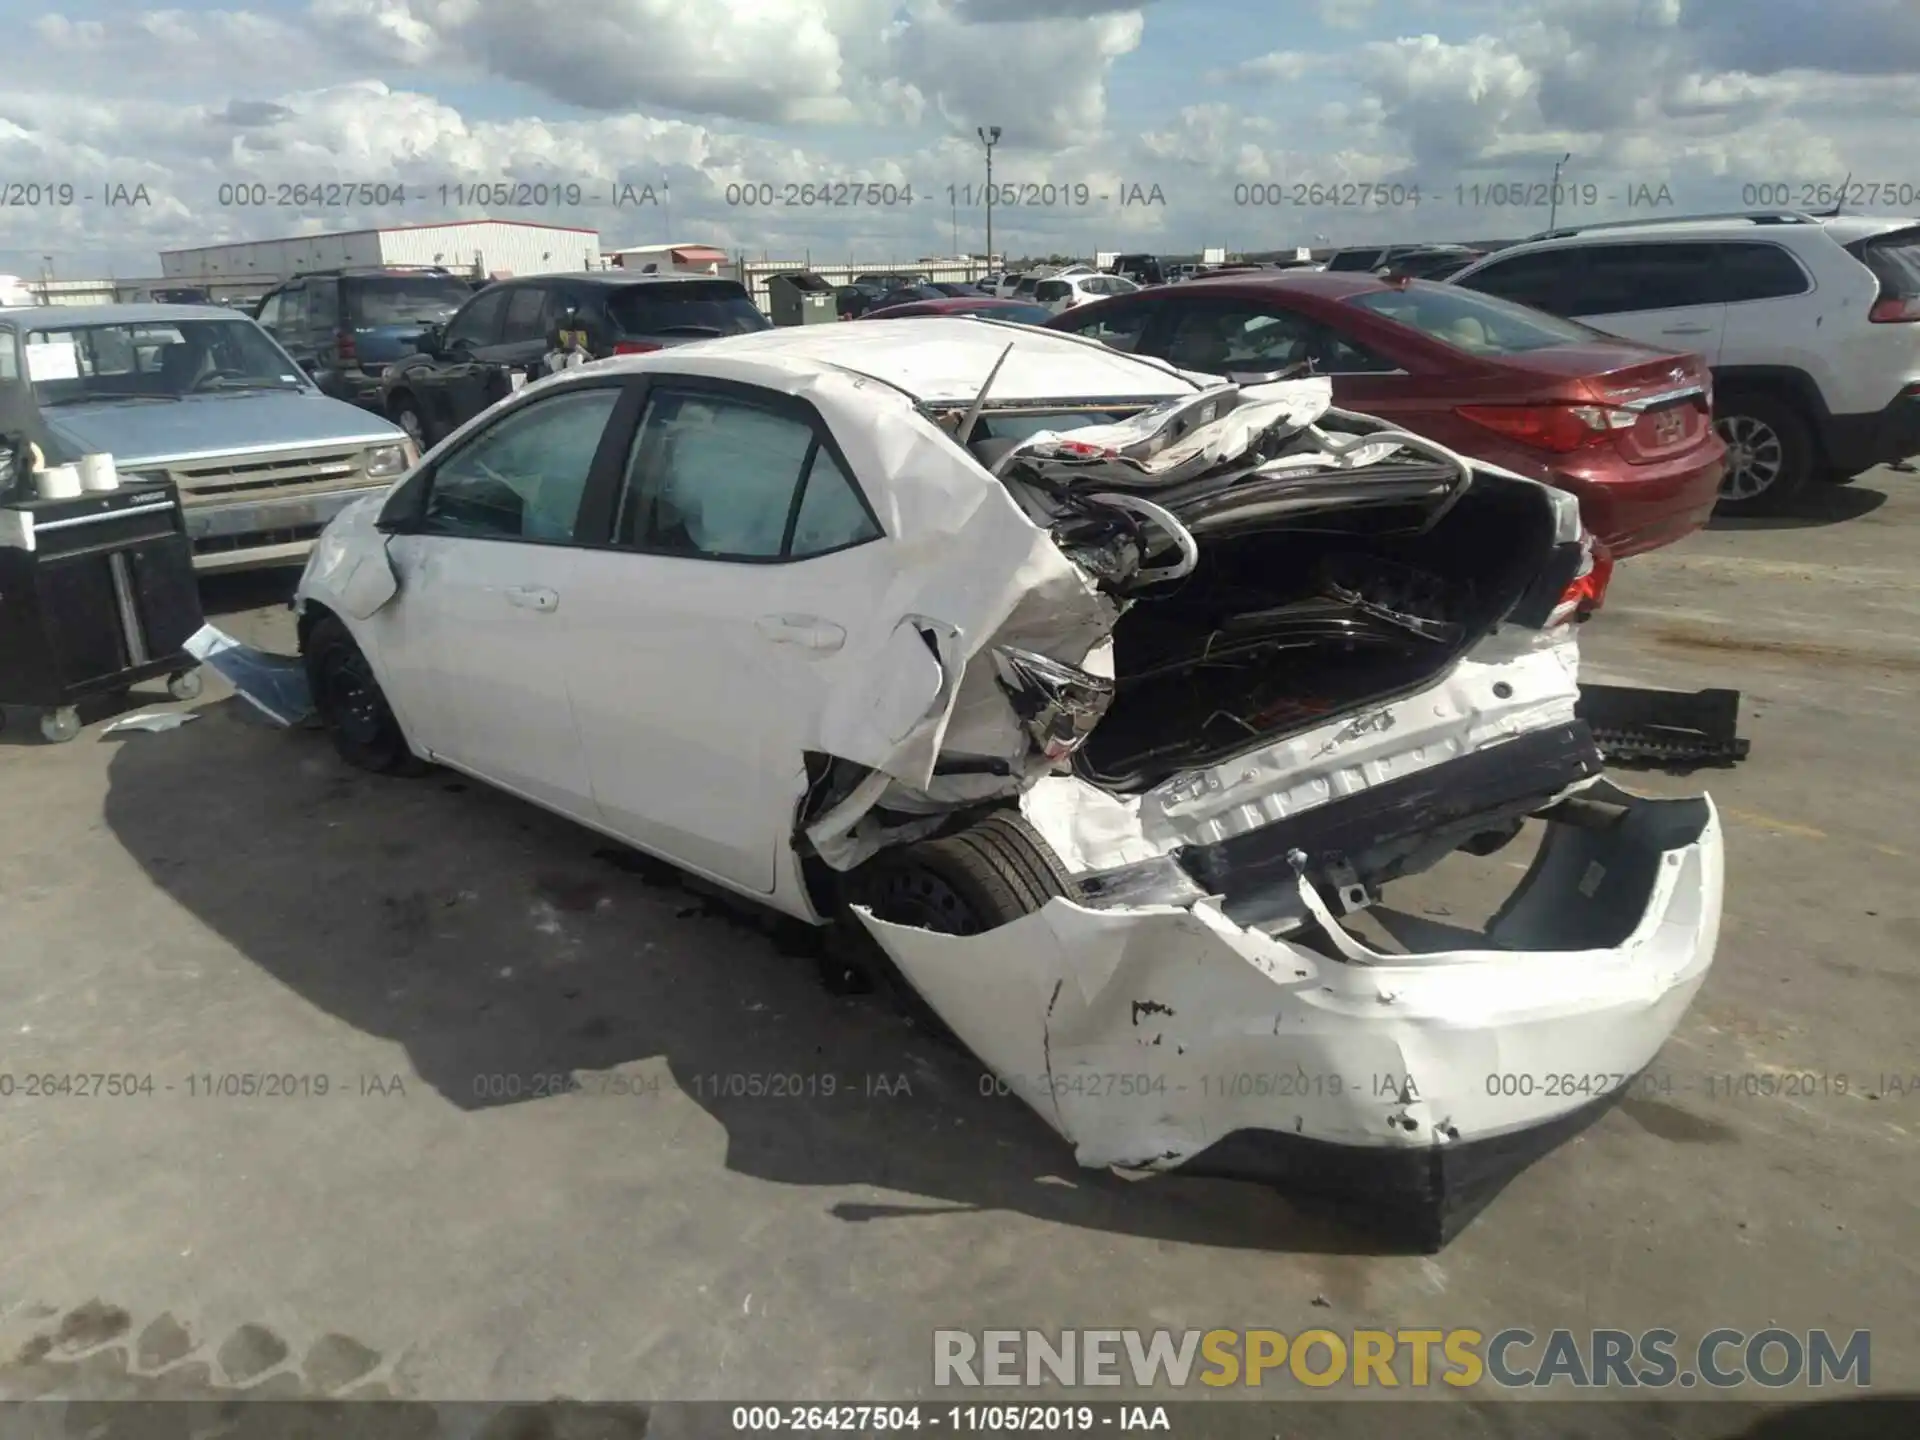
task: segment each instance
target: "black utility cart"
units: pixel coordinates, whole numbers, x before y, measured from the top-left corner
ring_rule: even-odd
[[[90,697],[123,692],[141,682],[165,676],[174,699],[191,700],[201,692],[197,663],[182,647],[204,622],[176,488],[166,481],[123,481],[118,489],[55,499],[36,498],[17,485],[0,500],[0,705],[38,709],[41,735],[50,743],[71,740],[81,729],[77,705]]]

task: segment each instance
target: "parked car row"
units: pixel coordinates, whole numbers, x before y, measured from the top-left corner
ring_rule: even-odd
[[[1337,256],[1325,271],[1227,275],[1142,291],[1073,310],[1049,323],[1192,370],[1228,374],[1273,370],[1331,375],[1339,403],[1396,418],[1410,429],[1580,494],[1592,527],[1620,556],[1671,542],[1702,524],[1717,506],[1727,512],[1778,510],[1814,479],[1842,480],[1920,451],[1920,224],[1888,218],[1752,215],[1566,229],[1474,259],[1443,281],[1410,278],[1384,250],[1360,259],[1388,259],[1385,275]]]

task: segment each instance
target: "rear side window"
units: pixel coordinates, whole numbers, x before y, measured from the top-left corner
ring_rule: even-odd
[[[1771,244],[1730,242],[1715,247],[1718,253],[1715,275],[1718,287],[1717,299],[1734,303],[1787,297],[1806,293],[1810,288],[1810,281],[1794,258],[1782,248]]]
[[[740,334],[771,328],[771,323],[737,282],[720,280],[632,285],[609,294],[605,308],[624,334],[635,336],[669,335],[695,338]]]
[[[1569,313],[1577,315],[1602,315],[1682,308],[1720,302],[1719,267],[1724,246],[1705,242],[1651,242],[1584,247],[1585,269],[1579,294]]]
[[[453,277],[398,275],[361,276],[342,283],[347,297],[348,320],[353,326],[369,328],[447,318],[473,295],[472,290]]]
[[[1055,280],[1040,282],[1034,289],[1034,298],[1041,303],[1047,303],[1068,297],[1074,288],[1067,282]]]
[[[330,332],[339,328],[340,320],[337,283],[327,281],[309,281],[307,288],[309,300],[309,323],[312,328]]]
[[[1369,271],[1377,267],[1385,254],[1382,250],[1340,251],[1327,262],[1327,270],[1350,272]]]
[[[1591,341],[1596,335],[1588,327],[1498,298],[1439,283],[1416,282],[1403,289],[1395,288],[1350,297],[1344,302],[1409,327],[1453,347],[1476,355],[1508,355]]]
[[[757,561],[809,558],[877,538],[881,533],[861,495],[812,426],[798,417],[729,397],[694,391],[659,391],[651,398],[635,443],[617,527],[618,542],[653,552],[718,560]]]
[[[1130,306],[1099,306],[1090,315],[1085,308],[1069,309],[1056,323],[1045,310],[1039,312],[1050,317],[1045,322],[1049,328],[1070,331],[1101,342],[1110,348],[1132,354],[1139,349],[1155,310],[1150,304],[1142,303]]]
[[[500,342],[507,344],[526,343],[544,339],[547,327],[544,322],[547,305],[547,292],[540,286],[524,286],[513,290],[508,301]]]
[[[1320,328],[1304,316],[1288,311],[1254,305],[1193,305],[1178,316],[1166,347],[1164,358],[1182,369],[1221,374],[1229,370],[1262,371],[1284,369],[1313,358]]]
[[[1881,299],[1920,300],[1920,229],[1907,229],[1859,243],[1851,248],[1856,257],[1870,269],[1880,283]]]
[[[1582,252],[1572,247],[1517,255],[1501,259],[1458,281],[1459,286],[1561,316],[1580,313],[1567,307],[1577,296],[1579,274],[1583,271]]]

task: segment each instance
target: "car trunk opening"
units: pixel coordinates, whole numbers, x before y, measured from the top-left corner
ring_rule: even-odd
[[[1365,495],[1325,495],[1319,505],[1252,530],[1200,539],[1199,563],[1186,579],[1138,599],[1114,631],[1115,693],[1113,703],[1076,758],[1082,776],[1110,790],[1149,789],[1176,772],[1212,763],[1365,706],[1399,697],[1433,682],[1531,591],[1556,552],[1555,518],[1533,486],[1485,476],[1440,513],[1443,499],[1368,505]]]

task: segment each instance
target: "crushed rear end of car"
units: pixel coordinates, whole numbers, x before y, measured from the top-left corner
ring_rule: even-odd
[[[969,447],[1052,543],[1021,560],[1029,591],[985,636],[928,622],[899,662],[927,668],[938,724],[913,732],[920,760],[875,773],[814,809],[809,836],[836,870],[940,829],[945,816],[1012,804],[1071,875],[1071,891],[984,933],[951,933],[864,905],[853,912],[903,977],[958,1038],[1096,1167],[1265,1179],[1387,1225],[1414,1249],[1440,1248],[1525,1164],[1615,1100],[1656,1055],[1705,977],[1717,943],[1723,880],[1720,828],[1708,798],[1644,798],[1609,785],[1577,704],[1576,620],[1595,595],[1595,556],[1572,497],[1331,406],[1326,380],[1216,385],[1136,413]],[[1545,832],[1522,880],[1484,929],[1389,951],[1353,933],[1387,886],[1461,852],[1484,856],[1523,835]]]

